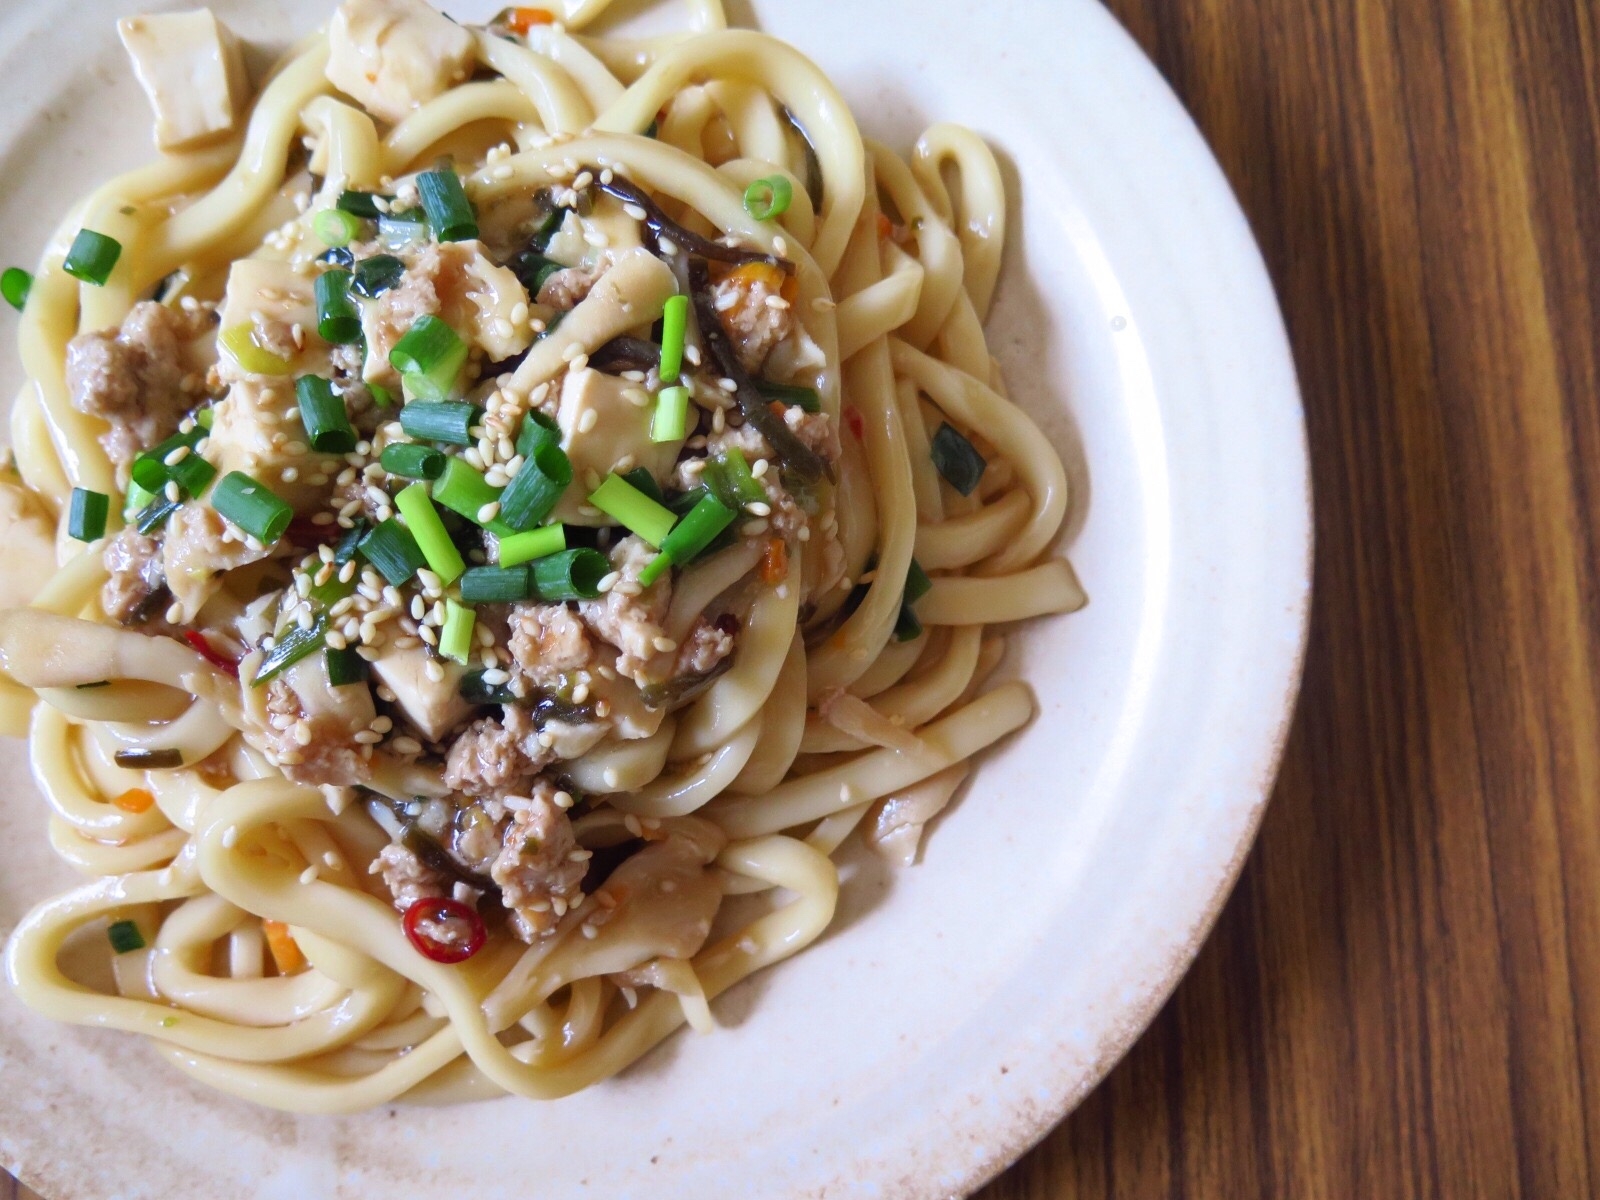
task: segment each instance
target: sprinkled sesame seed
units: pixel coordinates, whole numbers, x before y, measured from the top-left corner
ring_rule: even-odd
[[[500,511],[500,501],[492,501],[479,508],[477,515],[479,522],[486,524],[496,518]]]
[[[393,739],[390,744],[390,748],[395,752],[401,754],[416,754],[421,752],[421,744],[415,739],[408,736],[400,736]],[[392,691],[389,699],[393,699]]]
[[[593,430],[597,424],[599,415],[596,409],[591,408],[584,412],[578,423],[578,432],[587,433]]]
[[[438,663],[430,660],[425,666],[425,673],[430,681],[435,682],[443,681],[444,673],[442,666]],[[424,631],[424,633],[432,631]]]

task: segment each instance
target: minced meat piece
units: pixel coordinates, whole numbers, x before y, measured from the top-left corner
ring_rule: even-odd
[[[446,786],[470,796],[500,798],[521,791],[532,777],[553,759],[551,751],[539,743],[539,731],[526,711],[514,706],[507,706],[503,719],[481,718],[455,739],[448,754],[445,775]]]
[[[505,830],[501,851],[489,870],[493,880],[502,887],[505,906],[510,910],[512,927],[522,940],[530,942],[553,929],[579,890],[588,868],[587,855],[573,857],[578,848],[568,815],[555,803],[555,786],[540,779],[525,802],[512,804],[512,817]]]
[[[533,688],[552,693],[560,691],[575,671],[592,669],[596,662],[596,652],[581,620],[565,604],[521,604],[511,610],[509,647],[512,657]]]
[[[110,539],[104,548],[104,563],[110,575],[101,592],[102,606],[108,617],[124,625],[144,624],[162,607],[167,594],[161,540],[140,534],[134,526],[128,526]]]
[[[648,588],[640,584],[639,577],[657,552],[637,536],[631,534],[620,540],[610,553],[611,566],[620,576],[609,592],[597,599],[578,602],[578,610],[584,622],[594,634],[619,650],[616,670],[637,680],[662,653],[657,639],[665,639],[663,625],[671,596],[670,577],[665,574]]]

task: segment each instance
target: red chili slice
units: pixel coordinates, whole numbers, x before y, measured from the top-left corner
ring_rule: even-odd
[[[213,648],[208,639],[199,631],[189,630],[184,632],[184,640],[205,659],[210,663],[231,676],[238,678],[239,667],[237,662],[226,657]]]
[[[418,951],[430,960],[444,964],[457,964],[473,957],[485,944],[487,932],[482,919],[472,907],[451,898],[423,898],[413,903],[403,914],[403,929],[408,939]],[[432,926],[446,922],[465,924],[465,937],[459,940],[443,941],[423,927],[424,922]]]
[[[852,434],[859,440],[865,440],[865,423],[861,413],[856,409],[852,407],[844,410],[845,423]]]

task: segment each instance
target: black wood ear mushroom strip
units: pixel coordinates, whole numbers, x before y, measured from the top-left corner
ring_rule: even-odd
[[[691,255],[736,265],[751,263],[766,263],[787,274],[793,274],[794,263],[773,255],[730,247],[708,239],[685,228],[668,218],[644,191],[625,179],[614,177],[611,182],[600,182],[600,170],[590,167],[585,169],[593,174],[596,180],[594,186],[625,203],[637,206],[647,214],[643,223],[657,242],[664,237]]]

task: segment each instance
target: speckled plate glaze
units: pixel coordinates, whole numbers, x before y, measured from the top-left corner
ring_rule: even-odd
[[[935,827],[922,865],[899,875],[850,854],[837,925],[814,948],[719,1000],[715,1036],[678,1035],[621,1078],[556,1104],[506,1100],[449,1110],[389,1109],[351,1118],[299,1118],[263,1111],[192,1085],[134,1039],[53,1025],[0,995],[0,1161],[52,1200],[410,1198],[768,1200],[955,1197],[974,1188],[1042,1136],[1125,1051],[1188,966],[1237,874],[1269,792],[1300,674],[1311,567],[1308,474],[1296,383],[1276,303],[1244,218],[1190,120],[1130,39],[1093,0],[895,0],[760,4],[732,12],[798,44],[834,75],[870,133],[902,147],[936,119],[972,124],[999,149],[1013,189],[1013,235],[990,335],[1016,395],[1064,454],[1078,494],[1065,543],[1093,600],[1084,612],[1024,629],[1007,670],[1024,672],[1040,696],[1037,723],[986,757],[956,808]],[[0,259],[29,262],[65,203],[95,182],[148,156],[147,116],[114,40],[113,18],[134,8],[124,0],[29,0],[0,7]],[[28,786],[21,746],[0,748],[9,788],[0,794],[0,934],[40,895],[71,882],[46,848],[43,804]],[[281,41],[326,17],[324,3],[229,0],[217,7],[246,38]],[[13,395],[22,374],[1,316],[0,394]]]

